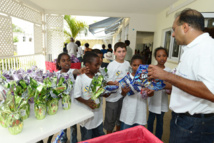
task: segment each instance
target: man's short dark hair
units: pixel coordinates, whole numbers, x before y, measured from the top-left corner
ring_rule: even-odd
[[[128,47],[130,45],[130,41],[129,40],[125,40],[125,43]]]
[[[91,51],[88,51],[83,57],[83,61],[84,65],[87,63],[92,63],[94,58],[98,58],[97,57],[99,58],[99,56],[95,53]]]
[[[189,25],[190,26],[195,29],[202,31],[204,30],[204,18],[202,14],[196,10],[192,9],[191,9],[187,8],[189,9],[185,9],[179,13],[176,14],[176,19],[178,16],[178,25],[182,25],[184,23],[188,23]]]
[[[125,48],[127,51],[126,46],[126,44],[122,42],[117,42],[114,46],[114,50],[116,53],[116,50],[120,47],[121,48]]]

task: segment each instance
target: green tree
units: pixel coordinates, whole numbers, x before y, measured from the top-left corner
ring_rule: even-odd
[[[88,29],[88,25],[84,22],[80,21],[77,21],[76,18],[69,15],[65,15],[64,18],[67,23],[69,30],[69,31],[64,29],[64,36],[65,34],[66,38],[70,38],[71,37],[76,38],[76,36],[80,33],[78,32],[84,31],[86,36],[88,30],[86,29]]]
[[[13,43],[19,42],[19,40],[17,36],[14,36],[13,39]]]
[[[23,29],[14,24],[12,24],[13,32],[22,33],[24,33]]]

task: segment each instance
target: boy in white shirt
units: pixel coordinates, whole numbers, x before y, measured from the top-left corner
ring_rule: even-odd
[[[108,68],[107,66],[109,78],[107,84],[110,85],[119,85],[118,81],[124,77],[127,73],[130,66],[129,62],[128,62],[124,60],[126,55],[126,47],[125,43],[121,42],[119,42],[115,44],[114,49],[114,54],[116,57],[116,58],[113,62],[109,63]],[[112,94],[107,98],[106,99],[106,103],[105,118],[104,127],[107,131],[107,133],[112,133],[113,130],[116,124],[116,131],[119,131],[120,129],[120,123],[119,119],[122,106],[123,99],[121,94],[119,90],[116,93]]]
[[[102,106],[101,106],[98,108],[96,108],[96,105],[93,100],[89,99],[91,98],[91,94],[89,91],[89,87],[94,76],[99,70],[100,66],[100,60],[98,55],[92,52],[88,52],[84,55],[83,60],[84,64],[89,70],[90,71],[86,73],[78,76],[76,80],[74,91],[74,99],[75,97],[77,101],[80,101],[76,103],[87,109],[92,111],[94,113],[94,117],[91,118],[82,122],[80,125],[82,141],[103,135],[104,135],[103,128],[103,115]]]

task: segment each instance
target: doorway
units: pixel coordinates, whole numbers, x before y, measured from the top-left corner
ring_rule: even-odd
[[[144,64],[151,64],[151,60],[153,48],[153,46],[154,32],[149,32],[137,31],[136,42],[135,54],[141,54],[139,55],[143,56],[143,60]]]

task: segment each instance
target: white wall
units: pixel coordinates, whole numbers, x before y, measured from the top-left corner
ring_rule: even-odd
[[[190,4],[174,12],[167,16],[166,14],[169,9],[170,8],[168,8],[161,12],[157,15],[157,20],[155,33],[154,38],[154,46],[153,51],[156,47],[163,46],[164,35],[163,31],[165,30],[163,29],[171,28],[174,20],[174,16],[176,12],[180,11],[186,8],[190,8],[195,9],[201,12],[214,12],[214,7],[213,9],[214,4],[214,0],[196,0]],[[177,66],[178,62],[176,62],[168,60],[168,61],[166,64],[167,67],[173,68]],[[174,4],[174,7],[178,6],[187,1],[188,0],[179,0],[178,2]],[[157,64],[153,56],[152,63],[153,64]]]
[[[136,49],[140,50],[140,53],[143,49],[142,45],[145,44],[152,44],[153,42],[154,36],[154,32],[143,32],[139,31],[137,32],[136,43]]]
[[[128,40],[130,40],[130,46],[133,50],[133,54],[136,47],[137,31],[146,32],[154,32],[155,30],[156,16],[151,14],[133,14],[131,15],[130,16],[129,25]],[[115,41],[117,35],[118,35],[122,28],[120,29],[114,34],[113,39],[114,43],[118,41]],[[121,39],[122,42],[124,42],[124,39]]]
[[[133,50],[133,54],[136,47],[136,41],[137,35],[137,31],[146,32],[154,32],[155,30],[156,16],[154,15],[150,15],[140,14],[142,15],[138,14],[140,15],[132,15],[134,16],[130,18],[129,28],[129,32],[128,39],[129,39],[131,44],[130,45],[130,46]]]

